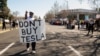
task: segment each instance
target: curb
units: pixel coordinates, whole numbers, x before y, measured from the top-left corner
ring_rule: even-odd
[[[9,30],[11,29],[8,29],[4,30],[0,30],[0,34],[3,33],[14,30],[15,29]],[[19,28],[14,28],[17,29]]]
[[[3,33],[10,31],[10,29],[5,29],[7,30],[0,30],[0,34]]]

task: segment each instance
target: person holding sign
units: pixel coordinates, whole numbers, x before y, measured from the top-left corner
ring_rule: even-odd
[[[31,50],[30,49],[30,44],[31,44],[32,48],[32,53],[36,53],[35,49],[36,45],[36,42],[34,42],[30,43],[26,43],[27,51]],[[25,19],[29,21],[34,20],[33,15],[35,14],[33,12],[29,12],[29,17],[27,17],[27,12],[28,14],[27,10],[25,14]]]
[[[22,43],[26,43],[27,50],[28,52],[30,48],[30,44],[32,48],[32,53],[36,53],[35,49],[36,45],[36,41],[46,40],[44,39],[46,39],[45,30],[45,20],[43,19],[37,19],[37,20],[33,18],[34,13],[33,12],[29,12],[29,16],[27,18],[27,13],[28,13],[26,10],[25,17],[26,20],[19,20],[18,23],[19,30],[20,42]]]

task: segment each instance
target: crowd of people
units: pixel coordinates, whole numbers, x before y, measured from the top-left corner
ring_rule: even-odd
[[[100,26],[100,18],[94,19],[90,18],[89,20],[80,20],[80,28],[85,28],[85,26],[87,31],[89,27],[88,27],[90,22],[93,22],[94,24],[94,26],[95,30],[99,30]]]
[[[14,20],[10,21],[9,20],[10,29],[13,28],[13,30],[16,26],[16,21]],[[3,19],[2,22],[2,30],[6,30],[7,26],[5,25],[9,25],[5,22],[5,19]]]
[[[96,19],[91,18],[88,20],[81,20],[79,21],[75,20],[71,20],[67,21],[67,28],[71,27],[69,28],[74,29],[76,24],[78,25],[78,29],[85,29],[89,32],[87,34],[88,36],[91,31],[93,35],[94,30],[99,31],[100,29],[100,18],[96,18]]]

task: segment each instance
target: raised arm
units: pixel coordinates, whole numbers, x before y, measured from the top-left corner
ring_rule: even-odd
[[[25,15],[25,19],[27,19],[28,15],[27,14],[28,12],[26,10]]]

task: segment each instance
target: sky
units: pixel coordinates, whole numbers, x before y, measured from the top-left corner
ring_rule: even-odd
[[[10,7],[11,13],[17,11],[19,12],[18,16],[24,16],[26,10],[29,11],[35,12],[34,13],[34,14],[41,17],[42,19],[43,17],[53,6],[55,2],[56,1],[60,4],[58,5],[62,5],[67,3],[65,2],[68,1],[69,10],[70,9],[80,9],[78,8],[85,9],[91,9],[91,8],[88,3],[87,0],[85,0],[81,3],[78,1],[80,0],[8,0],[8,2],[7,2],[9,9]]]

